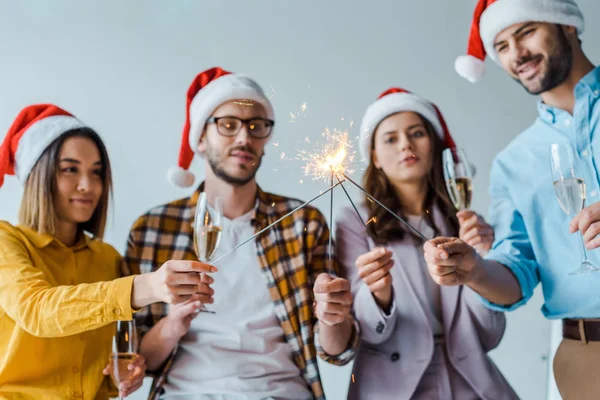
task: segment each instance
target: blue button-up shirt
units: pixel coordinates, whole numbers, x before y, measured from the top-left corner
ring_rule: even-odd
[[[495,159],[492,167],[490,193],[491,197],[490,220],[495,229],[496,241],[487,258],[495,260],[511,269],[521,285],[522,299],[515,304],[507,307],[495,305],[483,299],[489,307],[499,310],[512,310],[524,304],[531,298],[534,288],[541,282],[545,302],[541,310],[547,318],[600,318],[600,271],[577,275],[568,274],[578,268],[582,261],[581,248],[576,234],[569,233],[569,224],[572,218],[566,215],[559,206],[554,190],[551,172],[550,147],[551,143],[569,143],[575,149],[577,161],[577,175],[586,181],[586,207],[600,200],[599,170],[600,154],[600,66],[585,76],[575,87],[575,107],[572,115],[565,111],[539,103],[538,107],[539,115],[534,124],[512,141]],[[589,262],[600,267],[600,249],[587,251]]]

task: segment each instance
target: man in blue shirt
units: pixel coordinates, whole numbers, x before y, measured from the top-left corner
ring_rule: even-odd
[[[467,56],[459,57],[456,63],[457,72],[474,83],[481,77],[486,53],[529,93],[540,96],[537,119],[496,157],[492,166],[490,219],[495,229],[494,248],[483,258],[471,247],[457,238],[437,238],[425,244],[425,255],[433,279],[441,285],[467,285],[479,293],[490,308],[503,311],[512,310],[526,303],[532,295],[534,288],[541,282],[545,301],[542,311],[547,318],[563,320],[563,340],[554,361],[554,373],[561,395],[567,399],[598,398],[600,390],[600,271],[570,275],[582,262],[578,235],[582,235],[590,262],[600,267],[600,219],[600,166],[596,157],[600,155],[600,68],[596,68],[582,51],[579,35],[583,32],[584,22],[580,9],[573,0],[482,0],[476,9]],[[573,218],[561,210],[554,191],[549,148],[554,143],[570,144],[575,152],[576,176],[585,180],[586,207]],[[478,238],[464,238],[472,245]]]

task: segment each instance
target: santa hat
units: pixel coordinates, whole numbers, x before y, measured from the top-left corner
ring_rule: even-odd
[[[3,184],[5,175],[16,175],[20,182],[25,183],[31,171],[46,148],[63,134],[71,130],[86,127],[83,123],[66,111],[52,104],[39,104],[26,107],[20,112],[7,133],[0,147],[0,188]]]
[[[368,107],[361,124],[359,140],[359,151],[364,161],[368,164],[371,156],[371,150],[372,136],[376,128],[380,122],[389,116],[401,112],[406,112],[408,111],[417,113],[430,122],[439,136],[447,147],[454,148],[455,144],[451,136],[443,116],[437,106],[425,99],[404,89],[398,88],[391,88],[381,94],[375,102]]]
[[[199,155],[197,149],[206,123],[216,108],[229,101],[236,100],[251,100],[261,104],[265,110],[267,118],[274,120],[274,113],[271,103],[259,85],[249,77],[229,72],[218,67],[214,67],[198,74],[190,86],[187,94],[186,115],[186,120],[183,131],[178,163],[178,167],[171,167],[168,172],[168,178],[171,183],[180,187],[191,187],[194,183],[194,175],[188,170],[192,162],[195,153]]]
[[[576,27],[578,34],[582,34],[584,30],[584,19],[581,11],[576,3],[572,0],[478,0],[472,22],[467,51],[467,55],[459,56],[455,62],[455,68],[459,75],[474,83],[481,79],[484,73],[484,61],[487,53],[494,62],[499,63],[493,45],[497,35],[505,29],[515,24],[532,21],[537,22],[545,22]]]

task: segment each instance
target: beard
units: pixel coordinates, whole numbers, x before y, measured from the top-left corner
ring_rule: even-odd
[[[257,158],[256,163],[249,168],[242,166],[241,168],[249,172],[244,176],[233,176],[226,171],[224,165],[224,157],[220,155],[217,149],[215,148],[207,141],[206,156],[209,164],[214,174],[222,180],[234,186],[243,186],[250,182],[254,179],[259,167],[260,167],[264,154]],[[227,150],[227,155],[234,151],[238,150],[247,152],[257,156],[256,152],[248,146],[237,146]]]
[[[515,79],[529,94],[538,95],[553,89],[565,82],[569,75],[572,68],[573,58],[573,49],[562,29],[558,26],[558,31],[556,39],[548,55],[547,59],[540,61],[545,64],[545,68],[542,68],[540,74],[530,81],[524,82],[517,78]],[[537,59],[541,55],[531,55],[520,58],[515,66],[518,67],[530,61]]]

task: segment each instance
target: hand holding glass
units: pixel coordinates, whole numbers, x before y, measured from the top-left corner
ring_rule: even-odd
[[[214,206],[211,208],[208,204],[207,196],[205,192],[200,192],[196,208],[193,228],[194,240],[194,249],[199,260],[200,261],[208,264],[215,253],[219,245],[222,231],[222,199],[216,196]],[[200,312],[215,313],[206,308],[203,304],[198,311]]]
[[[127,381],[134,373],[134,369],[129,370],[129,365],[134,361],[137,356],[138,348],[138,339],[136,330],[135,321],[117,321],[116,326],[116,331],[113,337],[111,354],[109,358],[110,374],[114,384],[118,388],[120,383]]]
[[[577,175],[575,167],[575,154],[573,148],[567,144],[551,144],[550,153],[553,183],[558,202],[562,210],[570,217],[574,217],[584,208],[586,193],[585,181]],[[571,272],[570,275],[592,272],[600,270],[600,269],[589,263],[581,232],[578,236],[582,253],[582,262],[578,269]]]
[[[472,171],[464,150],[456,148],[448,148],[443,151],[443,171],[447,189],[449,196],[457,210],[466,210],[470,208],[472,196]]]

